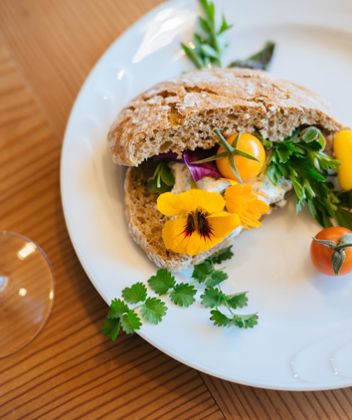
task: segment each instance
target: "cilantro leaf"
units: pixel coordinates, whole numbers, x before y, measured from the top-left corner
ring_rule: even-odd
[[[142,324],[140,319],[137,313],[133,310],[128,310],[126,313],[121,316],[120,321],[121,327],[126,334],[132,334],[136,331],[139,330]]]
[[[227,279],[228,277],[227,273],[221,270],[216,270],[212,272],[210,276],[206,281],[205,283],[207,287],[214,287],[218,285]]]
[[[118,338],[121,328],[120,320],[118,319],[106,319],[103,324],[102,331],[104,335],[110,338],[114,341]]]
[[[147,298],[141,308],[141,313],[144,319],[153,324],[158,324],[162,319],[165,315],[167,311],[167,307],[166,304],[159,299],[154,297],[152,298]]]
[[[122,290],[122,295],[126,302],[131,303],[137,303],[145,300],[147,296],[147,290],[145,286],[142,282],[139,282],[134,284],[130,287],[126,287],[126,288]]]
[[[243,292],[241,293],[235,294],[227,296],[226,299],[226,303],[233,309],[241,308],[245,307],[248,303],[248,301],[247,292]]]
[[[252,328],[258,323],[258,318],[257,314],[244,315],[240,315],[236,314],[231,321],[232,324],[240,328],[245,328],[243,329]]]
[[[201,295],[201,303],[204,307],[211,308],[215,308],[221,306],[222,304],[226,302],[226,296],[223,292],[218,289],[214,288],[207,288],[204,293],[204,294]]]
[[[149,287],[157,294],[160,295],[164,295],[168,292],[170,288],[174,287],[175,283],[175,279],[174,277],[168,270],[164,269],[159,269],[156,274],[149,279],[148,282]]]
[[[114,319],[119,318],[122,314],[126,313],[129,309],[125,302],[120,299],[113,299],[110,306],[110,309],[107,316],[109,320],[110,319]]]
[[[225,249],[219,251],[207,259],[209,261],[214,264],[219,264],[223,262],[232,258],[233,256],[232,246],[228,246],[230,247],[224,248]]]
[[[178,306],[187,307],[191,305],[195,302],[195,298],[194,297],[196,293],[196,290],[193,285],[192,285],[185,283],[180,283],[176,285],[175,285],[173,290],[171,291],[170,296],[171,301]]]
[[[194,266],[194,271],[193,269],[192,277],[198,281],[199,283],[203,283],[213,271],[213,265],[209,259],[201,263]]]
[[[225,327],[230,326],[231,322],[231,319],[229,318],[219,310],[213,310],[210,312],[211,314],[210,320],[213,321],[214,325],[221,327]]]

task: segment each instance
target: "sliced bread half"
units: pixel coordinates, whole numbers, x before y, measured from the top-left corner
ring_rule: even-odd
[[[264,72],[248,70],[218,69],[216,70],[198,70],[184,74],[176,79],[158,84],[137,97],[120,112],[108,135],[114,162],[125,166],[137,166],[146,159],[164,152],[172,151],[180,156],[185,149],[193,150],[198,147],[209,148],[217,144],[213,132],[216,126],[226,135],[243,131],[251,132],[258,131],[265,137],[273,141],[279,141],[290,135],[295,128],[305,125],[319,126],[327,137],[344,127],[328,114],[326,108],[318,95],[289,81],[276,80]],[[131,235],[156,265],[177,271],[198,263],[217,251],[231,244],[234,240],[233,236],[210,250],[194,257],[174,253],[165,249],[162,238],[162,229],[165,219],[156,208],[157,195],[148,192],[137,168],[128,168],[125,180],[125,205],[128,224]]]

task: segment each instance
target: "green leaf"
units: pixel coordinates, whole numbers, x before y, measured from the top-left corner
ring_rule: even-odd
[[[147,290],[144,284],[140,282],[134,284],[130,287],[128,287],[122,290],[122,295],[126,302],[131,303],[136,303],[141,302],[145,300],[147,296]]]
[[[341,226],[349,229],[352,230],[352,213],[349,211],[345,209],[341,208],[339,208],[336,213],[336,219],[339,225]]]
[[[204,294],[201,295],[201,303],[204,307],[209,308],[216,308],[220,306],[224,303],[226,302],[226,296],[223,292],[218,289],[214,288],[207,288],[204,293]]]
[[[215,6],[213,2],[212,1],[204,0],[200,0],[200,4],[208,19],[212,22],[215,20]]]
[[[113,299],[110,306],[110,309],[107,316],[109,320],[110,319],[114,319],[119,318],[122,314],[126,313],[129,309],[129,308],[125,302],[123,300],[119,299]]]
[[[111,340],[115,341],[118,337],[121,329],[120,320],[118,319],[106,319],[104,322],[102,329],[103,334],[108,337],[112,339]]]
[[[195,302],[195,298],[194,297],[196,293],[196,290],[193,285],[192,285],[185,283],[181,283],[174,286],[174,288],[170,294],[170,298],[173,303],[179,306],[186,307],[190,306],[191,305]]]
[[[175,183],[174,177],[170,168],[166,162],[159,162],[154,171],[152,176],[148,178],[147,184],[147,188],[150,193],[155,194],[159,194],[170,191]]]
[[[227,304],[233,309],[236,309],[245,307],[248,303],[248,301],[247,292],[243,292],[241,293],[235,294],[227,296],[226,299]]]
[[[213,271],[213,265],[210,259],[207,259],[202,263],[195,265],[193,270],[192,277],[198,281],[199,283],[203,283],[210,275]]]
[[[247,58],[243,60],[236,60],[229,64],[229,67],[233,67],[246,68],[261,70],[267,70],[271,62],[275,49],[275,43],[271,41],[267,41],[263,48],[261,50]]]
[[[175,284],[175,279],[171,272],[165,269],[159,269],[156,274],[149,279],[148,282],[149,287],[157,294],[160,295],[165,295]]]
[[[331,170],[336,170],[338,162],[321,150],[325,143],[325,139],[321,132],[317,127],[312,127],[296,129],[292,135],[281,142],[277,143],[273,143],[268,165],[267,170],[267,175],[271,181],[275,184],[283,177],[290,180],[297,198],[297,203],[296,207],[298,212],[307,206],[311,214],[316,220],[320,224],[325,227],[332,225],[332,220],[335,216],[338,209],[339,200],[329,179],[331,175]]]
[[[210,312],[211,314],[210,320],[213,321],[214,325],[221,327],[226,327],[230,325],[231,323],[231,319],[229,318],[219,310],[213,310]]]
[[[122,315],[120,319],[120,321],[121,327],[126,334],[132,334],[136,331],[139,330],[142,324],[140,319],[137,313],[133,310],[129,310],[129,311]]]
[[[220,27],[217,33],[217,35],[220,35],[226,31],[232,28],[233,26],[232,24],[228,24],[224,15],[222,15],[222,18]]]
[[[207,33],[211,33],[212,31],[212,27],[210,22],[206,19],[200,16],[199,15],[198,21],[200,26],[206,34]],[[198,41],[200,41],[200,38],[198,34],[195,35],[198,35]]]
[[[200,69],[204,67],[206,67],[205,66],[201,58],[197,53],[195,49],[190,48],[190,47],[183,43],[181,43],[181,46],[186,55],[192,62],[195,66],[196,68]]]
[[[215,270],[217,271],[213,271],[208,278],[205,283],[207,287],[214,287],[218,285],[227,279],[228,277],[227,273],[221,270]]]
[[[341,207],[344,207],[348,209],[352,209],[352,190],[348,191],[338,193],[338,197],[341,204]]]
[[[153,324],[158,324],[162,319],[165,315],[167,311],[167,307],[165,303],[159,299],[154,297],[152,298],[147,298],[145,302],[141,307],[141,313],[143,318],[147,321]]]
[[[252,328],[258,324],[258,315],[256,314],[242,315],[236,315],[238,314],[234,315],[230,323],[240,328],[245,328],[243,329]]]
[[[167,185],[164,183],[160,183],[158,186],[158,180],[156,179],[152,179],[147,181],[147,188],[149,193],[154,194],[162,194],[162,193],[171,191],[172,188],[171,188]]]
[[[207,44],[203,44],[201,47],[201,50],[204,55],[209,57],[217,59],[218,57],[218,53],[214,48]]]

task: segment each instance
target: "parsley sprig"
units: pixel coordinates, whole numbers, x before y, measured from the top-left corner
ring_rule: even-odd
[[[102,329],[103,333],[113,340],[117,339],[122,331],[129,335],[141,329],[142,321],[157,324],[162,321],[167,312],[167,305],[160,297],[168,297],[173,304],[182,307],[189,307],[194,303],[197,290],[194,284],[183,282],[177,283],[174,275],[165,269],[159,269],[155,274],[149,278],[146,284],[138,282],[129,287],[124,288],[121,293],[122,297],[112,300],[108,314]],[[234,312],[237,308],[242,308],[247,305],[247,292],[229,295],[222,292],[220,284],[228,278],[227,274],[222,270],[216,270],[215,265],[232,258],[233,254],[230,246],[207,259],[202,263],[195,266],[192,275],[194,282],[205,287],[201,297],[201,306],[211,309],[210,320],[217,326],[236,326],[240,328],[249,328],[255,326],[258,318],[256,314],[242,315]],[[148,287],[156,296],[149,296]]]
[[[222,67],[222,57],[224,52],[228,46],[228,42],[224,38],[224,33],[234,26],[228,23],[224,15],[221,16],[221,20],[217,26],[215,2],[209,0],[198,0],[203,14],[197,18],[198,30],[194,33],[192,42],[186,44],[181,42],[181,46],[189,60],[199,69],[213,66]],[[256,69],[267,70],[274,55],[275,45],[272,41],[268,41],[261,50],[245,59],[240,60],[236,60],[230,63],[228,67],[235,67]]]
[[[342,212],[340,201],[334,189],[330,177],[336,172],[339,162],[324,152],[326,141],[323,135],[317,127],[299,128],[288,138],[281,142],[274,143],[266,141],[266,146],[271,149],[271,153],[268,164],[267,175],[272,182],[276,184],[283,178],[289,179],[292,183],[293,189],[297,198],[297,203],[296,207],[298,212],[307,206],[311,214],[322,226],[326,227],[331,226],[334,218]]]

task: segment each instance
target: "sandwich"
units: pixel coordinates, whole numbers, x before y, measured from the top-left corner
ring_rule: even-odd
[[[311,165],[324,176],[336,169],[336,162],[330,153],[332,137],[344,127],[328,114],[326,106],[317,94],[292,82],[277,79],[262,71],[242,69],[203,69],[185,73],[174,79],[157,84],[134,99],[119,113],[108,134],[108,140],[114,163],[128,167],[125,177],[125,205],[127,221],[131,236],[157,266],[178,271],[199,263],[234,242],[241,231],[260,226],[260,218],[275,208],[285,206],[285,195],[293,188],[298,198],[298,207],[306,201],[311,212],[318,220],[325,218],[325,208],[319,197],[309,202],[309,188],[300,187],[298,168],[285,168],[284,164],[292,157],[293,166],[305,152],[308,160],[315,153]],[[302,172],[307,170],[307,177],[312,176],[306,162]]]

